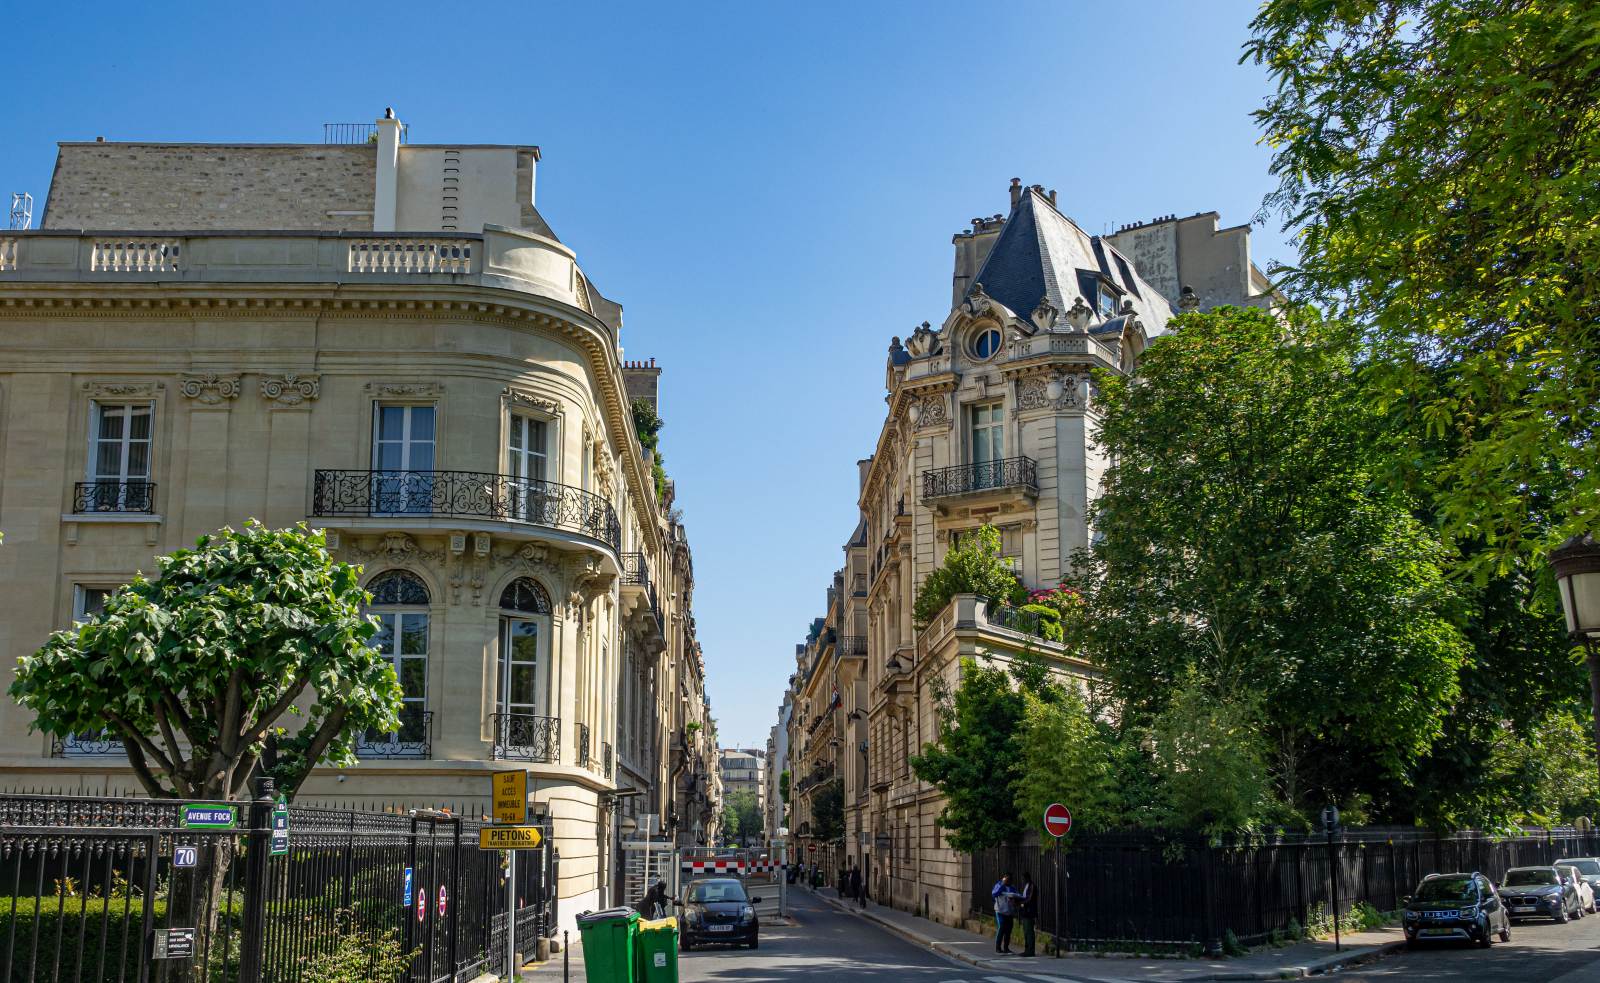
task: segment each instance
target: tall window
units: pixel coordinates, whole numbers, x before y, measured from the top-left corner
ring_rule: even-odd
[[[396,405],[378,404],[375,408],[373,447],[373,470],[383,473],[375,476],[373,511],[387,513],[425,513],[431,510],[436,439],[435,426],[435,407],[428,405]]]
[[[547,425],[545,421],[521,415],[513,414],[510,419],[507,453],[509,474],[518,479],[545,480],[547,471]]]
[[[84,622],[103,613],[106,602],[115,591],[115,588],[81,585],[74,585],[74,607],[73,618],[74,622]]]
[[[975,483],[977,487],[985,487],[997,483],[1000,477],[998,472],[991,475],[983,465],[990,465],[1004,458],[1004,432],[1003,404],[996,402],[973,406],[970,410],[970,445],[972,462],[980,466]]]
[[[149,402],[130,404],[109,404],[96,402],[94,406],[88,478],[93,485],[90,511],[142,511],[148,509],[152,440],[153,405]]]
[[[368,643],[393,664],[401,686],[403,703],[399,727],[395,733],[384,735],[368,735],[368,744],[397,743],[420,743],[426,740],[426,690],[430,619],[429,610],[430,596],[425,584],[415,575],[405,571],[393,570],[379,575],[366,587],[373,598],[371,612],[379,623],[379,629]]]
[[[542,716],[547,702],[543,699],[539,653],[539,633],[543,616],[549,616],[551,609],[548,594],[539,583],[529,578],[519,578],[506,587],[500,599],[501,619],[501,639],[497,678],[498,710],[502,713],[521,716]]]

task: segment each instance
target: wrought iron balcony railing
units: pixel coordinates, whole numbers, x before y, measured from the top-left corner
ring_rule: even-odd
[[[612,778],[614,766],[614,754],[613,745],[608,742],[602,742],[601,747],[601,754],[602,776],[608,779]]]
[[[144,480],[118,481],[114,479],[75,483],[74,489],[73,514],[96,513],[153,513],[155,484]]]
[[[580,722],[576,724],[577,758],[576,762],[577,766],[586,768],[591,766],[590,741],[590,729],[588,725]]]
[[[64,737],[52,737],[52,757],[121,756],[125,754],[124,742],[120,738],[114,737],[110,731],[91,733],[71,734]]]
[[[610,502],[586,490],[554,482],[489,473],[458,471],[374,471],[318,470],[314,474],[313,515],[319,517],[350,516],[390,517],[425,516],[490,519],[525,523],[581,534],[616,550],[620,545],[620,523]]]
[[[867,637],[851,635],[840,637],[838,645],[838,653],[845,656],[865,656],[867,652]]]
[[[926,471],[922,472],[922,499],[927,500],[982,491],[1012,488],[1021,488],[1037,492],[1037,465],[1033,459],[1019,456],[1000,460],[975,463]]]
[[[427,759],[431,757],[431,733],[432,711],[410,712],[402,711],[400,725],[395,732],[387,733],[369,730],[358,735],[356,739],[356,752],[358,757],[366,759]]]
[[[634,552],[620,555],[620,563],[622,572],[621,583],[624,587],[637,587],[642,589],[648,601],[651,612],[659,623],[661,618],[656,587],[651,578],[647,561],[643,553]]]
[[[494,738],[493,754],[495,759],[552,763],[558,761],[560,750],[560,718],[517,713],[495,713],[492,718]]]

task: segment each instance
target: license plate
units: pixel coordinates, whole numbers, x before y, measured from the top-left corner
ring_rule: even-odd
[[[711,925],[706,928],[710,932],[729,932],[733,931],[734,926],[730,925]]]
[[[1454,930],[1449,928],[1436,927],[1434,928],[1426,928],[1422,929],[1420,934],[1427,936],[1442,936],[1454,934]]]
[[[1515,913],[1531,913],[1536,911],[1536,906],[1524,905],[1522,906],[1516,906],[1511,909]]]

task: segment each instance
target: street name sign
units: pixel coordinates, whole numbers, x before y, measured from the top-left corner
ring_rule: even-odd
[[[1072,823],[1072,818],[1069,810],[1063,805],[1059,803],[1053,803],[1047,807],[1044,813],[1044,822],[1045,830],[1051,835],[1057,838],[1065,836],[1070,830]]]
[[[269,855],[274,856],[287,854],[289,849],[289,812],[285,797],[280,797],[273,809],[271,816],[271,827],[269,851]]]
[[[198,847],[189,845],[179,845],[174,847],[173,860],[173,866],[179,868],[192,868],[197,866]]]
[[[513,824],[525,822],[527,817],[526,771],[513,771],[497,772],[492,775],[493,816],[496,823],[506,823]]]
[[[184,804],[181,809],[180,820],[182,826],[188,828],[211,829],[232,829],[237,823],[237,807],[233,805],[209,804]]]
[[[481,850],[517,850],[538,848],[542,842],[542,835],[539,827],[529,826],[492,826],[480,829],[479,844]]]

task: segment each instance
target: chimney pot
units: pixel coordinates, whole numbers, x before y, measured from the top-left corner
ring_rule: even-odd
[[[1015,208],[1020,201],[1022,196],[1022,187],[1020,178],[1012,177],[1010,185],[1011,206]]]

